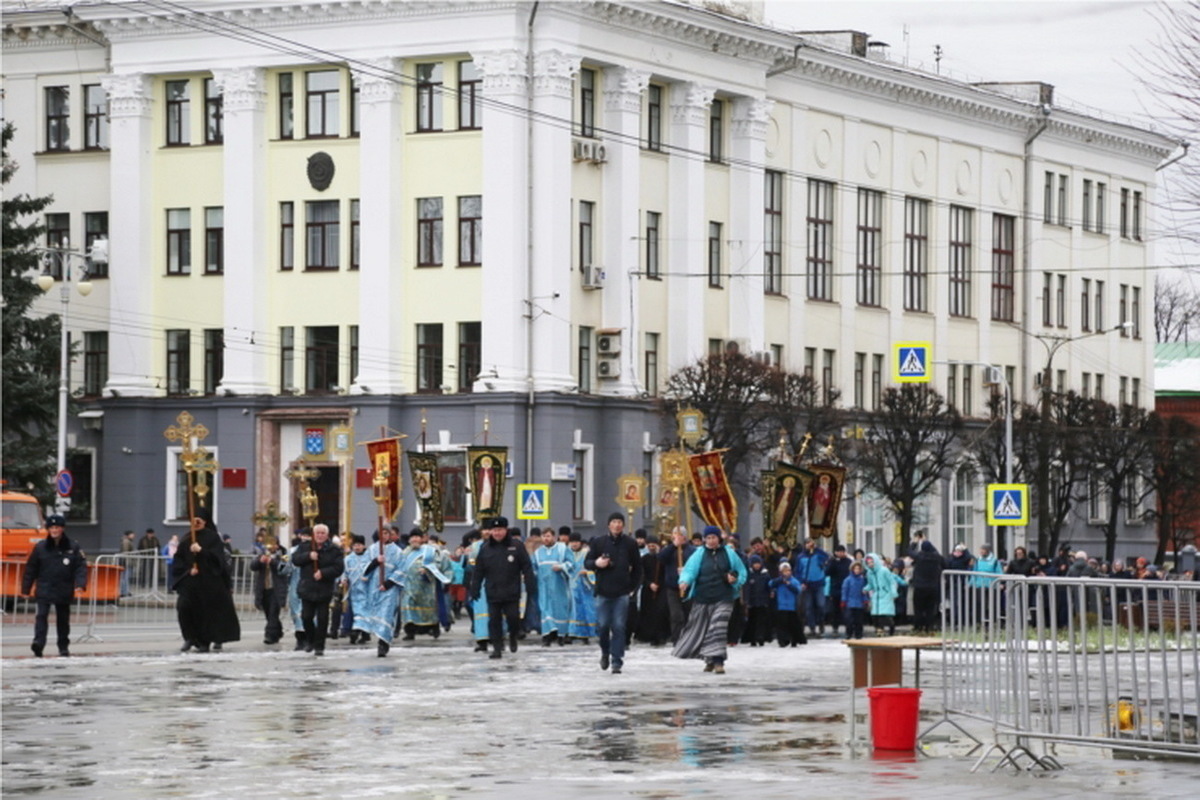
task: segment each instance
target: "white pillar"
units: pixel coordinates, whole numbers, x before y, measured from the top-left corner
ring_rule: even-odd
[[[485,217],[482,276],[482,332],[480,373],[474,391],[527,391],[527,314],[529,244],[528,183],[528,127],[527,66],[526,54],[518,49],[472,54],[476,64],[483,75],[482,133],[483,167],[483,209]]]
[[[634,395],[649,390],[641,373],[638,355],[642,344],[637,303],[640,296],[639,262],[640,224],[640,125],[642,96],[649,82],[650,73],[626,68],[617,68],[604,71],[605,129],[613,132],[614,138],[606,143],[607,162],[603,166],[603,223],[606,278],[602,294],[602,328],[620,330],[622,341],[620,377],[613,380],[598,381],[596,387],[601,394]]]
[[[261,68],[214,70],[214,78],[223,96],[225,270],[223,279],[224,341],[224,372],[217,394],[236,395],[258,395],[271,393],[267,364],[267,354],[261,343],[267,331],[266,264],[271,263],[268,250],[268,228],[265,111],[266,106],[265,73]]]
[[[765,164],[765,136],[773,101],[753,98],[739,98],[734,101],[731,131],[730,215],[728,240],[738,245],[728,248],[729,338],[747,340],[750,353],[766,350],[763,264],[760,243],[764,241],[764,171],[759,165]]]
[[[395,357],[404,351],[404,329],[408,322],[398,310],[402,308],[403,218],[403,138],[405,127],[402,118],[401,87],[394,79],[401,69],[399,59],[382,58],[359,63],[351,74],[360,91],[360,203],[359,332],[359,374],[350,389],[351,394],[402,394],[406,391],[401,366],[407,359]]]
[[[531,320],[533,388],[539,391],[567,391],[578,383],[572,372],[571,296],[579,275],[570,269],[572,253],[572,134],[567,126],[547,120],[571,120],[573,76],[579,71],[581,58],[553,50],[535,53],[532,141],[533,159],[529,166],[533,184],[532,213],[532,266],[529,295]]]
[[[165,373],[165,363],[154,363],[157,339],[146,333],[155,315],[154,290],[162,270],[153,260],[152,222],[153,204],[151,151],[154,146],[151,121],[151,81],[143,73],[106,75],[101,81],[109,97],[111,198],[110,205],[110,296],[109,375],[104,392],[110,396],[161,396],[166,392],[156,384],[156,376]]]
[[[707,282],[700,276],[707,259],[707,232],[704,154],[707,150],[707,129],[715,88],[691,83],[682,83],[671,86],[672,121],[670,147],[681,152],[672,153],[668,173],[670,206],[668,228],[671,245],[668,260],[668,316],[671,326],[667,343],[668,362],[666,374],[671,374],[706,355],[704,308],[704,292]]]

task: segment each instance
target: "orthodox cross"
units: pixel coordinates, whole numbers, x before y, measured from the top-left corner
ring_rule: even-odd
[[[252,521],[256,526],[263,527],[266,531],[265,546],[269,550],[276,546],[278,541],[277,532],[278,526],[287,522],[289,517],[286,513],[279,513],[277,503],[273,500],[266,503],[262,512],[257,513],[252,516]]]
[[[299,481],[299,497],[301,505],[301,512],[310,528],[319,514],[318,499],[310,485],[309,481],[320,476],[319,469],[308,467],[298,461],[293,463],[283,474],[287,479]]]

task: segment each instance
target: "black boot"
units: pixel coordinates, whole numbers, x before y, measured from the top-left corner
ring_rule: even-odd
[[[304,651],[306,648],[306,635],[302,632],[296,632],[295,634],[296,644],[293,651]]]
[[[516,653],[518,649],[518,635],[514,633],[509,635],[509,648],[511,652]]]
[[[492,641],[492,651],[488,659],[502,659],[502,641]]]
[[[383,640],[381,638],[378,642],[377,651],[377,655],[381,658],[386,657],[390,649],[390,644]]]
[[[489,644],[487,640],[479,640],[476,644],[474,652],[487,652],[489,648]]]

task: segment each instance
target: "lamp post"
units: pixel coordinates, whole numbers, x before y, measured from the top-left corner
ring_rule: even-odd
[[[75,283],[77,290],[83,298],[89,295],[93,287],[88,278],[92,264],[107,264],[107,239],[97,239],[87,253],[70,250],[65,241],[63,248],[42,248],[45,271],[35,280],[42,292],[48,292],[56,282],[49,268],[57,258],[62,278],[60,289],[61,310],[60,331],[60,368],[58,402],[58,420],[56,462],[56,473],[61,473],[66,466],[67,416],[69,393],[69,365],[70,361],[68,324],[72,258],[83,259],[81,279]],[[66,498],[59,497],[56,502],[56,511],[64,514],[69,504]]]
[[[1039,458],[1037,479],[1038,499],[1038,555],[1050,557],[1051,553],[1045,552],[1049,544],[1050,489],[1049,442],[1051,428],[1049,419],[1052,390],[1052,367],[1055,354],[1066,345],[1073,342],[1133,327],[1133,322],[1126,321],[1109,328],[1100,329],[1076,336],[1060,336],[1040,334],[1029,334],[1046,348],[1047,358],[1041,381],[1041,432],[1038,443]]]

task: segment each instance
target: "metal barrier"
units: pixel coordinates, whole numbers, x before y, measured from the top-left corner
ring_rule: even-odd
[[[977,770],[992,753],[1001,753],[1000,764],[1020,768],[1019,758],[1029,758],[1033,767],[1058,768],[1058,762],[1045,751],[1047,743],[1060,742],[1104,747],[1150,755],[1200,758],[1197,720],[1200,716],[1200,582],[1138,581],[1091,578],[1032,578],[949,571],[944,573],[942,620],[944,717],[935,726],[952,721],[952,714],[990,722],[993,740],[972,768]],[[1031,741],[1041,741],[1043,754],[1034,754]]]

